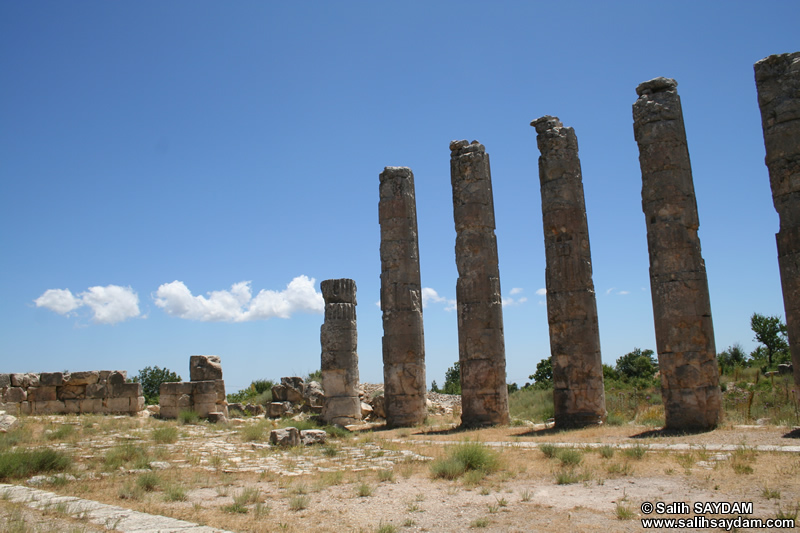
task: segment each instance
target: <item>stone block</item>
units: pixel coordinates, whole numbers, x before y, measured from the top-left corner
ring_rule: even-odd
[[[95,384],[91,384],[86,386],[85,395],[86,398],[95,399],[101,399],[110,396],[109,390],[107,385],[103,383],[97,383]]]
[[[216,393],[211,393],[209,394],[194,394],[192,400],[194,404],[217,404],[217,397]]]
[[[23,402],[27,400],[27,392],[24,388],[17,386],[12,386],[7,389],[5,393],[5,402],[16,403]],[[19,383],[20,381],[16,381]]]
[[[189,394],[184,394],[177,396],[177,403],[176,401],[177,407],[181,410],[192,410],[194,402],[193,396]]]
[[[59,372],[51,372],[49,373],[42,373],[39,375],[40,385],[43,386],[60,386],[64,384],[63,373]],[[2,386],[1,382],[0,386]]]
[[[283,417],[287,415],[293,414],[292,404],[289,402],[272,402],[267,405],[267,416],[270,418],[279,418]]]
[[[131,408],[131,412],[139,412],[145,410],[145,399],[142,395],[134,398],[130,398]]]
[[[123,398],[115,398],[106,398],[103,402],[104,406],[108,412],[113,413],[126,413],[130,412],[130,398],[125,397]]]
[[[27,389],[28,400],[37,402],[46,401],[53,401],[57,400],[57,387],[53,386],[41,386],[37,387],[31,387]]]
[[[304,445],[323,444],[326,442],[327,434],[324,430],[318,430],[313,429],[309,430],[300,430],[300,437],[301,441]]]
[[[10,377],[10,383],[11,387],[15,387],[26,388],[31,386],[30,374],[24,373],[13,373],[9,375]]]
[[[64,403],[64,412],[68,414],[81,414],[80,402],[84,401],[86,400],[78,400],[72,399],[74,400],[64,400],[63,405]]]
[[[193,393],[194,385],[190,382],[169,382],[160,384],[159,392],[160,396],[167,395],[180,395],[187,394],[191,395]]]
[[[108,376],[106,382],[109,385],[117,385],[124,384],[127,380],[127,371],[111,371]]]
[[[220,357],[215,355],[194,355],[190,357],[190,381],[203,381],[223,379]]]
[[[121,384],[115,385],[109,387],[109,394],[111,397],[126,398],[134,398],[142,396],[142,387],[141,383],[125,383]]]
[[[176,407],[167,407],[161,404],[160,409],[160,417],[164,419],[176,419],[180,413],[180,409]]]
[[[270,443],[274,445],[285,447],[290,446],[298,446],[302,443],[300,431],[296,428],[292,427],[277,429],[270,431]]]
[[[207,402],[199,403],[195,401],[192,409],[198,416],[203,418],[207,417],[209,413],[217,411],[217,405],[213,402]]]
[[[159,397],[159,405],[163,407],[178,407],[178,401],[179,395],[169,394],[161,394]]]
[[[98,382],[99,378],[99,371],[83,371],[81,372],[72,372],[67,374],[64,380],[66,385],[73,386],[94,384]]]
[[[216,394],[216,382],[212,380],[206,380],[202,381],[192,381],[192,394],[196,395],[205,394]]]
[[[59,400],[74,399],[82,399],[86,397],[85,395],[86,387],[85,385],[65,385],[57,388],[57,396]]]
[[[39,402],[30,402],[32,414],[40,414],[44,415],[55,414],[61,414],[66,412],[66,407],[63,401],[43,401]]]
[[[0,389],[8,388],[12,386],[11,381],[11,375],[9,374],[0,374]]]
[[[89,413],[101,413],[105,412],[103,401],[101,398],[85,398],[87,399],[77,400],[80,412],[84,414]],[[67,400],[68,402],[72,400]]]

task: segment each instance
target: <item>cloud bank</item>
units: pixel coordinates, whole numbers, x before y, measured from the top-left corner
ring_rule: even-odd
[[[444,311],[452,311],[456,309],[456,299],[448,299],[439,295],[433,288],[427,287],[422,287],[422,298],[423,308],[427,307],[431,304],[441,303],[445,304]]]
[[[65,316],[82,307],[88,307],[93,313],[92,321],[101,324],[114,324],[140,315],[138,295],[131,287],[123,287],[114,285],[91,287],[76,296],[68,289],[49,289],[34,301],[37,307],[43,307]]]
[[[242,322],[275,318],[288,318],[296,312],[321,313],[324,311],[324,302],[321,292],[315,291],[315,279],[302,275],[293,279],[283,291],[262,290],[253,298],[249,280],[232,284],[231,290],[212,291],[206,296],[200,295],[194,296],[185,284],[178,280],[161,285],[153,296],[155,303],[169,315],[191,320],[216,322]]]

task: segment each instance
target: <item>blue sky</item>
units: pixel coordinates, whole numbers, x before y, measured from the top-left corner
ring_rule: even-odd
[[[658,76],[675,77],[682,100],[697,198],[718,352],[736,341],[754,349],[748,318],[754,312],[784,316],[774,237],[779,221],[772,204],[752,64],[767,55],[800,50],[800,2],[504,2],[501,7],[485,2],[84,2],[2,2],[0,9],[0,345],[0,372],[125,369],[134,374],[144,366],[167,366],[187,379],[190,354],[219,354],[229,391],[247,386],[252,379],[304,374],[320,367],[321,280],[346,276],[357,281],[361,380],[382,381],[378,199],[378,175],[385,166],[409,166],[415,173],[422,282],[428,296],[424,316],[428,380],[442,382],[445,369],[458,359],[456,313],[451,309],[456,280],[448,143],[454,139],[480,140],[491,156],[504,310],[508,380],[523,383],[549,351],[544,285],[544,256],[534,119],[549,113],[575,129],[580,147],[604,362],[611,363],[635,347],[655,349],[638,152],[633,136],[631,107],[638,83]]]

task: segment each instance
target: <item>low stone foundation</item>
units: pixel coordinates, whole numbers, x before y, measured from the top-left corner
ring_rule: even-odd
[[[160,417],[165,418],[177,418],[181,411],[192,411],[204,418],[208,417],[209,413],[221,413],[228,417],[228,411],[224,384],[224,380],[208,380],[206,381],[178,382],[162,383],[160,387]]]
[[[228,418],[228,409],[220,357],[213,355],[192,355],[190,359],[190,377],[191,381],[162,383],[160,387],[159,395],[160,417],[165,418],[177,418],[181,411],[192,411],[204,418],[208,418],[210,413],[219,413]]]
[[[104,370],[100,371],[0,374],[0,408],[11,414],[78,414],[95,413],[132,414],[143,411],[145,404],[141,383],[127,383],[127,371],[114,371]]]

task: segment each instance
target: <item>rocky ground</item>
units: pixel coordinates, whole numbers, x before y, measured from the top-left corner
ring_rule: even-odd
[[[22,420],[30,447],[48,446],[66,451],[76,458],[69,477],[59,480],[48,476],[14,482],[58,493],[232,531],[468,531],[550,531],[560,528],[579,531],[641,531],[644,502],[753,502],[755,518],[795,517],[800,504],[800,431],[788,427],[726,425],[709,432],[687,435],[666,434],[651,427],[628,425],[563,432],[536,425],[457,431],[453,414],[459,414],[459,397],[431,394],[430,422],[417,428],[386,430],[380,423],[358,426],[350,437],[329,440],[326,445],[283,449],[268,444],[269,429],[279,423],[257,418],[234,419],[226,425],[177,425],[173,422],[141,418],[92,416],[28,417]],[[484,475],[466,475],[450,480],[433,477],[431,465],[465,441],[479,441],[500,458],[498,469]],[[17,531],[95,531],[97,526],[52,513],[18,508],[0,498],[0,531],[22,512],[33,527]],[[143,450],[144,456],[110,468],[109,457],[121,450]],[[136,490],[145,476],[155,476],[159,482],[149,490]],[[157,436],[167,428],[176,428],[174,442],[159,442]],[[559,458],[556,448],[572,448],[571,461]],[[50,438],[66,425],[75,428],[62,438]]]

